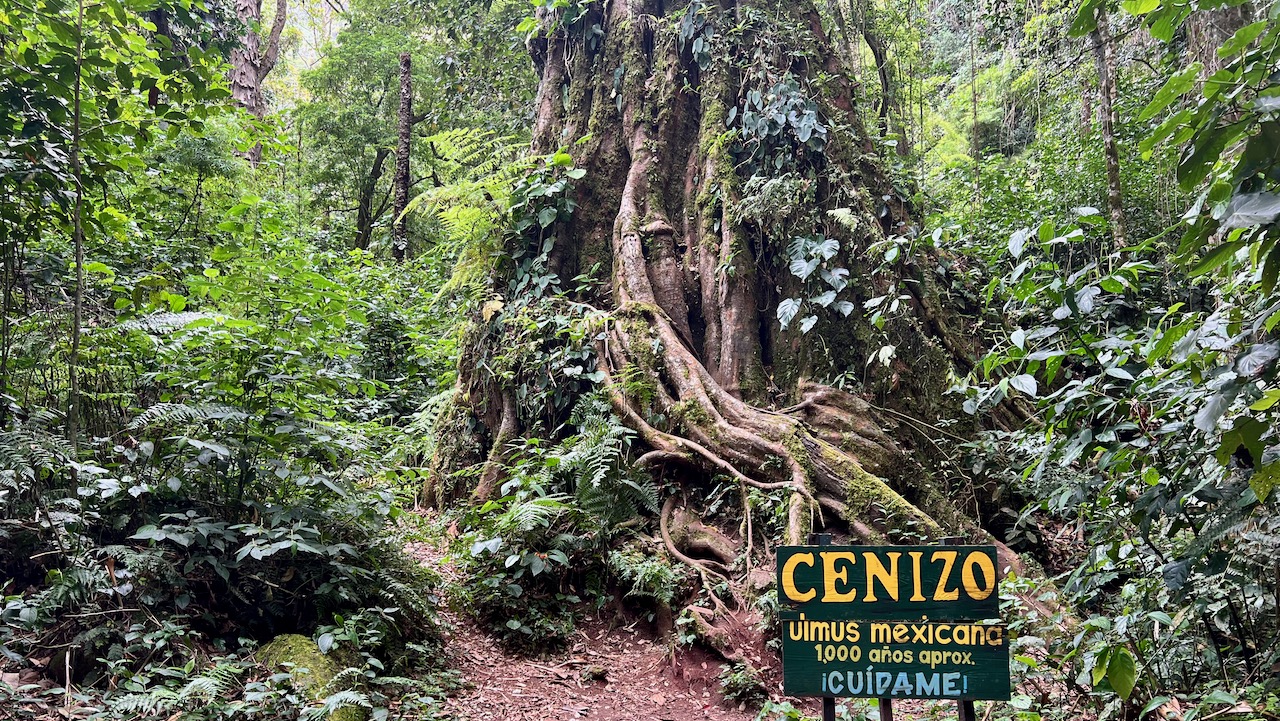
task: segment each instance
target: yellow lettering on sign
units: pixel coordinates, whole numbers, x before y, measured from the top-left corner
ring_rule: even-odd
[[[871,644],[886,644],[893,642],[892,630],[892,626],[886,623],[871,623]]]
[[[851,552],[822,552],[818,554],[823,562],[824,594],[821,600],[823,603],[834,602],[847,602],[855,600],[856,592],[852,587],[846,592],[836,592],[836,580],[848,583],[849,568],[846,567],[836,571],[836,561],[845,560],[851,566],[856,563],[856,556]]]
[[[958,551],[952,550],[939,550],[932,554],[931,561],[943,560],[944,565],[933,595],[933,601],[953,601],[959,599],[959,589],[947,590],[946,585],[958,555]]]
[[[995,567],[991,560],[985,553],[976,552],[970,554],[963,563],[962,572],[962,581],[967,594],[975,600],[983,600],[989,597],[996,588],[997,583]],[[974,571],[975,566],[981,569],[984,580],[984,584],[980,587],[977,582]]]
[[[817,593],[814,587],[805,592],[801,593],[795,584],[795,571],[797,566],[802,563],[813,568],[815,564],[814,554],[810,553],[798,553],[789,557],[783,566],[781,581],[784,593],[791,600],[797,602],[805,602],[813,599]]]
[[[898,563],[901,552],[890,552],[886,554],[890,560],[890,568],[886,569],[882,562],[875,552],[863,552],[864,561],[866,565],[867,591],[863,602],[874,602],[878,599],[875,594],[875,582],[879,581],[887,594],[896,602],[899,598]]]
[[[909,600],[913,602],[921,602],[927,600],[921,591],[922,587],[921,572],[922,559],[923,552],[909,552],[908,555],[912,560],[912,572],[913,592]]]
[[[935,630],[935,636],[936,642],[940,645],[946,645],[951,643],[952,639],[950,635],[951,631],[951,626],[948,624],[939,624]],[[943,637],[944,632],[947,632],[947,638]]]

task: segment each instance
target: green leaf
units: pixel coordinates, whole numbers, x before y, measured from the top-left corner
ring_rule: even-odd
[[[1038,387],[1035,378],[1028,374],[1021,374],[1010,379],[1010,386],[1019,391],[1033,398],[1037,396]]]
[[[1139,143],[1139,149],[1144,159],[1150,159],[1156,146],[1162,143],[1180,129],[1192,116],[1191,110],[1185,108],[1171,116],[1164,121]]]
[[[1037,236],[1041,243],[1049,243],[1055,236],[1056,232],[1054,223],[1050,218],[1041,223],[1037,230]]]
[[[1202,703],[1209,704],[1234,704],[1238,702],[1238,698],[1234,695],[1221,689],[1216,689],[1208,694],[1202,699]]]
[[[1017,328],[1012,333],[1010,337],[1011,343],[1019,349],[1021,350],[1025,349],[1026,333],[1022,328]]]
[[[1104,290],[1114,293],[1123,293],[1125,289],[1123,281],[1113,276],[1109,276],[1100,280],[1100,284]]]
[[[1095,658],[1095,664],[1092,669],[1091,674],[1091,682],[1093,686],[1097,687],[1106,676],[1110,650],[1109,649],[1104,651]]]
[[[1256,411],[1264,411],[1269,409],[1280,402],[1280,389],[1268,389],[1261,398],[1249,406],[1250,409]]]
[[[1153,698],[1144,706],[1139,715],[1140,719],[1145,717],[1152,712],[1169,701],[1171,697],[1165,696],[1157,696]]]
[[[1128,13],[1135,16],[1141,16],[1156,10],[1160,5],[1160,0],[1122,0],[1121,7]]]
[[[1218,57],[1225,58],[1239,54],[1243,51],[1267,28],[1269,21],[1263,20],[1241,28],[1217,49]]]
[[[1114,690],[1124,699],[1128,699],[1136,683],[1136,665],[1130,652],[1125,647],[1117,647],[1112,649],[1107,667],[1106,677]]]
[[[1103,4],[1103,0],[1086,0],[1081,6],[1069,30],[1069,35],[1073,37],[1081,37],[1095,30],[1097,26],[1097,9]]]
[[[1233,257],[1235,253],[1242,245],[1241,241],[1223,243],[1210,250],[1200,262],[1187,275],[1192,278],[1207,274],[1225,263]]]
[[[1193,88],[1198,77],[1203,68],[1203,63],[1196,62],[1169,78],[1162,87],[1158,90],[1150,103],[1141,111],[1138,120],[1145,121],[1153,117]]]
[[[1260,502],[1265,502],[1271,492],[1280,482],[1280,460],[1266,465],[1256,470],[1249,480],[1250,486]]]
[[[1247,118],[1231,125],[1206,127],[1196,134],[1189,152],[1185,152],[1177,170],[1177,176],[1181,187],[1188,191],[1193,190],[1207,175],[1229,145],[1248,129],[1254,122],[1254,118]]]
[[[164,531],[153,525],[144,525],[140,529],[129,538],[137,540],[163,540],[167,537]]]

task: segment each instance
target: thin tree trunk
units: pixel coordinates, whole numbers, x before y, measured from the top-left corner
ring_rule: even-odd
[[[66,426],[67,435],[73,449],[78,449],[80,407],[79,376],[78,369],[83,306],[84,278],[83,266],[84,262],[83,204],[84,198],[81,151],[82,76],[84,35],[84,0],[79,0],[77,14],[76,76],[73,89],[73,105],[70,162],[74,183],[73,238],[75,260],[75,281],[71,335],[71,345],[68,363],[68,410]],[[72,472],[74,479],[76,473],[73,467]]]
[[[14,238],[10,231],[10,226],[7,222],[0,225],[3,229],[0,239],[0,281],[3,285],[0,298],[0,394],[7,394],[9,390],[9,360],[11,344],[10,339],[10,315],[13,305],[13,287],[16,282],[17,268],[17,261]],[[8,418],[9,403],[2,403],[0,407],[0,429],[5,428]],[[6,202],[10,198],[6,192]]]
[[[367,250],[370,243],[374,224],[377,220],[378,213],[374,212],[373,204],[378,182],[382,176],[386,159],[391,152],[386,149],[379,149],[376,153],[370,172],[362,186],[358,203],[357,216],[357,232],[356,247],[362,250]]]
[[[1089,34],[1099,80],[1099,97],[1100,125],[1105,159],[1107,186],[1107,200],[1113,241],[1116,248],[1126,247],[1127,243],[1120,171],[1119,153],[1114,131],[1118,124],[1115,50],[1109,27],[1109,19],[1104,7],[1099,7],[1096,16],[1096,29]]]
[[[982,200],[981,187],[981,168],[982,158],[979,128],[978,95],[976,84],[978,72],[976,53],[976,35],[978,31],[976,20],[977,7],[972,10],[975,16],[971,16],[969,39],[969,54],[971,78],[971,118],[972,124],[971,141],[974,166],[973,186],[974,190],[974,208],[980,208]]]
[[[392,252],[395,259],[400,262],[404,261],[408,244],[407,227],[404,216],[409,201],[412,116],[412,93],[411,56],[408,52],[400,55],[400,92],[398,140],[394,178],[394,215]]]

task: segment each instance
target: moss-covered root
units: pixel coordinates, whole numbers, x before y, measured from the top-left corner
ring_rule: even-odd
[[[277,637],[260,649],[256,655],[259,662],[273,672],[288,672],[295,687],[311,696],[315,701],[321,701],[333,692],[346,689],[331,688],[335,679],[347,665],[334,656],[324,654],[310,638],[296,634],[286,634]],[[356,706],[346,706],[332,712],[329,716],[329,721],[365,721],[369,716],[369,709]]]

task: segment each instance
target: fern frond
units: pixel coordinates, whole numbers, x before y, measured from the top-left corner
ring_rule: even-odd
[[[137,430],[159,425],[169,426],[181,424],[214,420],[240,420],[248,418],[247,414],[228,406],[216,404],[203,404],[195,405],[180,403],[157,403],[136,417],[127,427],[131,430]]]
[[[214,317],[208,313],[187,311],[178,313],[168,312],[161,312],[129,320],[120,324],[120,328],[127,331],[140,330],[151,333],[161,334],[170,332],[184,328],[194,321]]]

